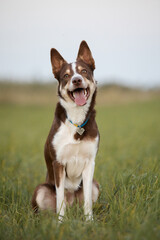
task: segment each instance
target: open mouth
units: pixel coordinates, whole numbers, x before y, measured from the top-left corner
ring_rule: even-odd
[[[76,88],[76,89],[72,91],[68,91],[68,93],[70,97],[78,106],[82,106],[86,104],[90,94],[88,86],[85,90],[85,88]]]

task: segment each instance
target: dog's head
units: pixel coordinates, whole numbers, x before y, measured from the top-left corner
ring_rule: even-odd
[[[90,50],[86,42],[82,41],[80,45],[77,57],[76,62],[72,63],[67,63],[57,50],[53,48],[51,50],[51,56],[52,70],[55,77],[58,81],[59,82],[58,91],[60,98],[67,102],[68,103],[73,104],[79,106],[83,106],[90,102],[95,91],[96,87],[96,83],[93,76],[93,72],[95,68],[95,63]]]

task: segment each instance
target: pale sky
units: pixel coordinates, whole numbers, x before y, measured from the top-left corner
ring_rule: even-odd
[[[80,1],[72,0],[0,0],[0,77],[29,81],[34,78],[46,80],[53,79],[52,76],[50,60],[50,48],[55,47],[68,62],[74,62],[76,58],[80,42],[86,40],[91,50],[96,63],[95,77],[100,83],[104,80],[115,79],[120,83],[124,83],[128,85],[149,87],[150,86],[160,85],[160,0],[82,0]]]

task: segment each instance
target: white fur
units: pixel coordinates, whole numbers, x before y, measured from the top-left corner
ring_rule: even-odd
[[[93,157],[92,161],[88,162],[88,163],[82,174],[83,178],[83,184],[84,200],[84,212],[87,217],[88,221],[90,219],[92,219],[92,186],[94,170],[95,163],[93,159],[94,159]]]
[[[61,176],[60,183],[59,187],[56,186],[56,208],[57,212],[59,215],[59,220],[62,220],[63,215],[64,217],[65,207],[66,203],[65,205],[64,191],[65,177],[65,169],[63,169],[63,172]]]
[[[41,208],[43,211],[46,207],[44,203],[44,199],[45,193],[44,189],[39,189],[37,194],[36,201],[40,209]]]
[[[76,103],[72,102],[67,102],[62,99],[60,99],[60,102],[62,106],[66,109],[67,115],[67,116],[73,123],[81,125],[84,121],[86,117],[87,112],[88,112],[91,100],[89,99],[87,103],[87,105],[86,103],[83,107],[81,106],[77,106]]]
[[[42,187],[38,190],[37,194],[36,201],[39,208],[43,210],[48,209],[52,209],[53,207],[53,200],[54,202],[53,196],[48,190],[46,187]]]
[[[89,161],[94,161],[94,159],[97,151],[98,141],[98,137],[92,140],[85,140],[81,141],[77,140],[74,139],[74,135],[76,132],[76,127],[73,125],[66,119],[65,123],[62,123],[58,131],[54,137],[52,143],[54,147],[56,154],[57,161],[61,164],[65,166],[67,173],[68,178],[66,178],[65,183],[65,188],[71,191],[73,191],[77,190],[81,181],[82,177],[82,173]]]

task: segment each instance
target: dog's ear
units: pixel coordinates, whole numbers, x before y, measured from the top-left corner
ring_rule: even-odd
[[[80,45],[77,57],[77,61],[80,60],[81,60],[91,67],[92,70],[96,69],[95,68],[95,62],[92,56],[92,54],[89,48],[87,43],[85,42],[87,41],[82,41]]]
[[[62,67],[65,63],[67,63],[64,59],[56,49],[52,48],[50,52],[51,61],[52,67],[52,71],[56,79],[57,78],[58,80],[59,76],[59,73]]]

